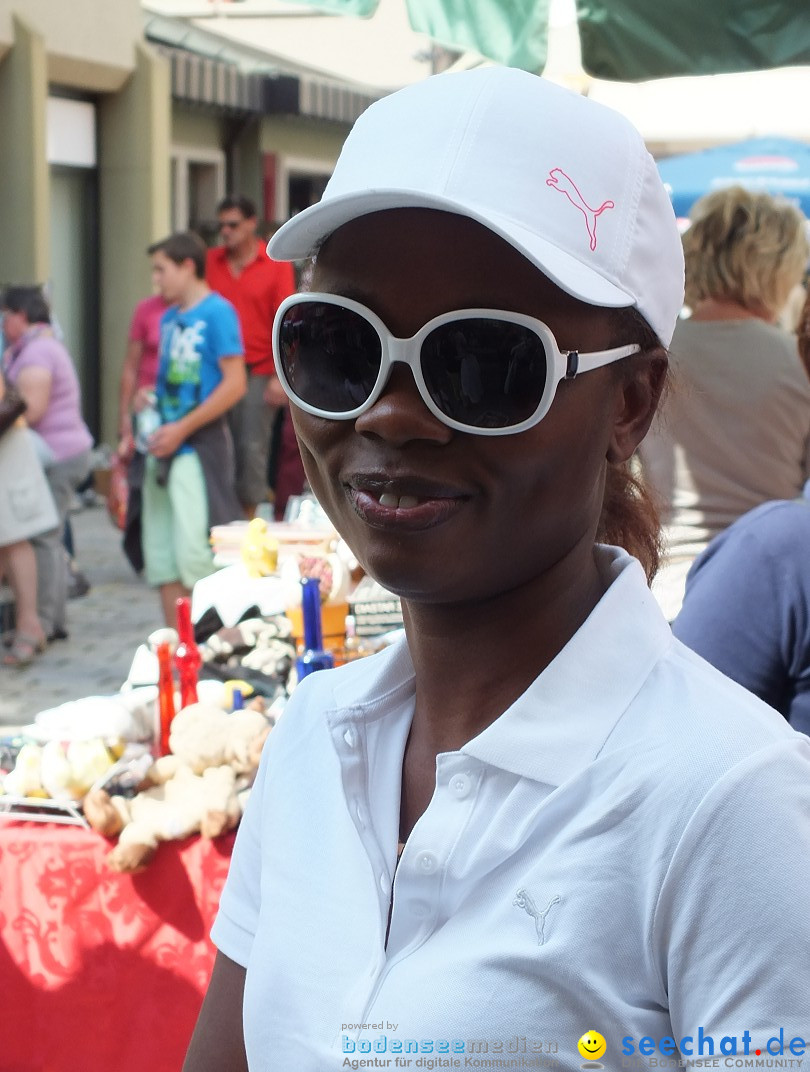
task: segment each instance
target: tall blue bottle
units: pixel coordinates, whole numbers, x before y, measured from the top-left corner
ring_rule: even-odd
[[[313,672],[334,667],[333,655],[323,649],[320,591],[318,578],[307,578],[302,581],[302,611],[304,630],[304,650],[297,660],[297,674],[299,680]]]

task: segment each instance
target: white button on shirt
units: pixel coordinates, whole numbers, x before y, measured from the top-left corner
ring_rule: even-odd
[[[425,875],[431,875],[438,869],[439,862],[435,854],[428,851],[422,851],[417,855],[416,865],[419,872]]]
[[[575,637],[508,711],[459,751],[438,756],[436,791],[408,841],[395,874],[402,758],[413,709],[413,670],[404,641],[376,656],[308,677],[300,684],[268,742],[241,829],[212,937],[223,953],[246,967],[245,1036],[251,1072],[326,1072],[344,1067],[343,1040],[375,1040],[381,1031],[342,1025],[396,1023],[388,1038],[509,1042],[516,1037],[557,1043],[558,1068],[579,1070],[578,1037],[596,1029],[607,1038],[609,1067],[618,1067],[622,1037],[757,1034],[810,1037],[806,1008],[810,965],[802,952],[810,942],[810,743],[759,701],[723,677],[673,639],[634,560],[617,549],[602,549],[597,560],[610,588]]]
[[[449,784],[451,791],[457,799],[462,800],[468,796],[472,788],[472,779],[466,774],[460,773],[451,776]]]

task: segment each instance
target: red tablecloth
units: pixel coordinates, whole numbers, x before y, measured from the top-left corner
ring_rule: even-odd
[[[213,964],[214,950],[208,937],[230,859],[233,834],[211,842],[197,838],[163,844],[145,872],[129,877],[108,871],[103,860],[111,845],[93,832],[74,827],[15,822],[0,819],[0,1072],[179,1072]]]

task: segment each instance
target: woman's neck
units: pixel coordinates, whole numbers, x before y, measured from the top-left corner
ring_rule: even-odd
[[[46,323],[36,323],[28,325],[18,338],[10,343],[5,352],[5,360],[8,367],[20,355],[27,344],[34,339],[46,333],[52,335],[53,333],[51,325]]]
[[[604,594],[604,585],[590,547],[587,555],[559,564],[552,574],[478,605],[476,611],[464,606],[445,608],[428,604],[404,606],[409,645],[417,675],[417,698],[414,728],[427,736],[438,751],[454,750],[479,733],[516,700],[573,636]]]
[[[691,319],[698,321],[732,321],[752,319],[760,319],[771,323],[773,318],[770,312],[760,305],[750,307],[744,305],[735,299],[715,297],[710,296],[702,299],[696,303]]]
[[[406,840],[417,820],[428,806],[435,787],[436,756],[442,752],[455,751],[486,728],[522,694],[576,632],[604,593],[604,585],[591,551],[585,561],[559,571],[560,577],[540,579],[477,606],[448,608],[403,603],[406,629],[416,673],[416,691],[414,715],[403,759],[400,823],[400,841]]]

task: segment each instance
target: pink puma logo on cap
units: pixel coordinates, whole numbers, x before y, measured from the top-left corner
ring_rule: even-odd
[[[590,241],[589,243],[591,251],[595,250],[597,245],[596,226],[597,217],[604,211],[615,207],[613,200],[608,200],[596,209],[591,208],[585,201],[576,185],[570,177],[559,168],[555,168],[550,171],[546,184],[564,194],[574,206],[583,213]]]

